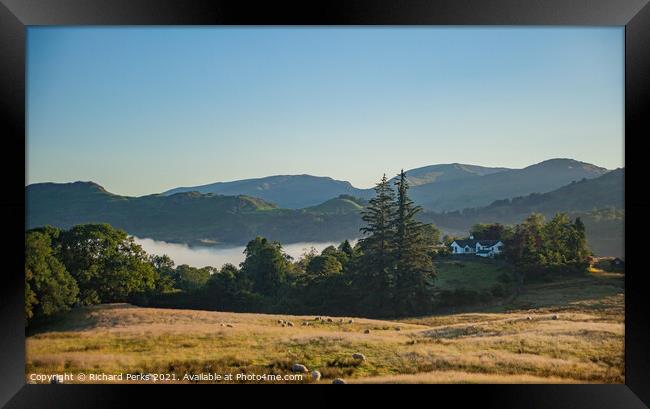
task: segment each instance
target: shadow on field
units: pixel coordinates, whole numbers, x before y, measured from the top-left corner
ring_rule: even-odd
[[[82,331],[91,329],[97,326],[98,322],[96,311],[104,311],[114,309],[136,308],[135,306],[124,303],[116,303],[114,304],[105,304],[94,306],[75,307],[71,311],[51,317],[34,320],[26,330],[26,336],[30,336],[53,331],[61,332],[72,331]]]

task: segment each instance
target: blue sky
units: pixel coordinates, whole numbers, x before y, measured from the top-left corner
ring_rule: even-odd
[[[358,187],[371,187],[385,171],[390,176],[398,171],[438,163],[462,163],[520,168],[550,158],[569,157],[612,169],[624,165],[624,32],[622,27],[579,28],[461,27],[294,28],[202,27],[190,28],[32,27],[28,29],[27,91],[28,95],[27,182],[91,180],[118,194],[139,195],[161,192],[169,188],[280,174],[311,174],[347,180]]]

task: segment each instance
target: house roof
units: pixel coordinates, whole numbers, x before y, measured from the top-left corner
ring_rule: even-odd
[[[478,240],[469,239],[466,239],[462,240],[456,240],[454,241],[458,246],[463,247],[469,246],[470,247],[475,247],[475,246],[478,241]]]
[[[491,247],[495,245],[501,241],[499,240],[478,240],[478,242],[481,246],[486,247]]]
[[[453,241],[460,247],[464,247],[468,246],[473,248],[476,247],[477,242],[479,244],[483,247],[491,247],[497,244],[498,243],[502,241],[498,240],[484,240],[468,239],[465,239],[461,240],[457,240]]]

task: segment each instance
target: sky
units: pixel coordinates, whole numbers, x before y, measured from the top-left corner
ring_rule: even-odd
[[[551,158],[572,158],[611,169],[624,166],[624,27],[310,27],[29,27],[27,37],[27,184],[45,182],[95,181],[113,193],[135,196],[157,193],[176,187],[283,174],[308,174],[349,181],[358,188],[372,187],[382,175],[433,164],[454,163],[520,168]]]

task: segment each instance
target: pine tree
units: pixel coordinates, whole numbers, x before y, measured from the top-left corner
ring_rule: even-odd
[[[406,174],[402,169],[395,183],[397,191],[395,216],[392,221],[393,230],[392,245],[396,283],[394,291],[394,300],[397,314],[407,314],[427,311],[430,307],[432,300],[433,281],[435,273],[424,235],[426,225],[416,220],[417,213],[421,211],[421,207],[415,205],[408,195],[409,184],[406,178]]]
[[[392,221],[394,214],[394,201],[395,195],[385,174],[375,188],[375,197],[371,199],[362,212],[362,219],[367,225],[359,230],[365,236],[358,241],[362,254],[358,259],[357,278],[354,286],[359,293],[361,309],[376,314],[381,314],[389,312],[390,302],[390,289],[394,282],[393,271],[392,248],[393,238]]]

